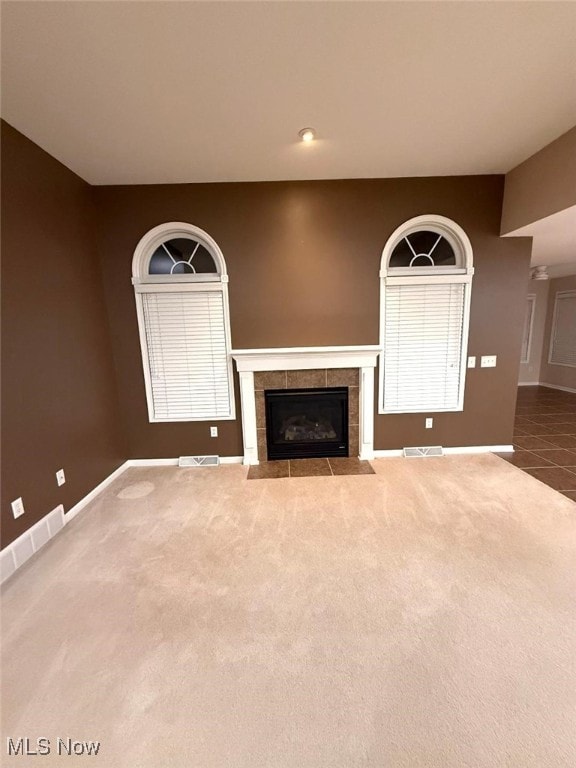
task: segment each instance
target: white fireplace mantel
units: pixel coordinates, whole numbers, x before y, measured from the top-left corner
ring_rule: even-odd
[[[376,344],[359,346],[311,347],[232,350],[232,356],[236,362],[240,380],[241,400],[244,452],[244,464],[258,464],[256,413],[254,381],[254,372],[261,371],[348,368],[359,368],[359,400],[360,404],[359,425],[360,459],[372,459],[374,455],[373,441],[374,423],[374,371],[380,349]]]

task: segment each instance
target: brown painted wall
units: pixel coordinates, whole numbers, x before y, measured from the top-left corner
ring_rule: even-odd
[[[118,408],[105,307],[95,248],[95,222],[91,187],[7,124],[2,122],[1,140],[2,162],[2,547],[6,545],[62,502],[68,510],[124,461],[125,448],[118,427]],[[15,521],[12,515],[10,502],[21,495],[27,512]],[[63,466],[68,482],[58,489],[55,472]]]
[[[576,368],[549,364],[548,360],[556,294],[561,291],[576,290],[576,275],[571,275],[550,280],[549,286],[548,303],[544,336],[544,342],[540,375],[540,382],[565,387],[576,390]],[[573,332],[576,338],[576,327]]]
[[[502,234],[506,234],[553,214],[576,205],[576,126],[506,174],[501,227]]]
[[[235,348],[322,345],[373,344],[378,343],[379,287],[378,273],[382,249],[391,232],[404,221],[419,214],[434,213],[451,217],[467,231],[474,249],[475,276],[473,286],[469,355],[498,354],[498,368],[469,370],[464,413],[438,414],[434,430],[424,430],[424,415],[377,416],[375,447],[379,449],[436,443],[448,446],[511,443],[527,272],[531,247],[530,238],[499,239],[503,176],[411,179],[100,187],[94,190],[99,214],[100,256],[112,332],[120,398],[130,457],[166,457],[205,452],[233,455],[242,454],[241,422],[219,422],[220,438],[211,439],[205,423],[152,424],[148,422],[134,298],[130,280],[132,255],[137,242],[147,230],[165,221],[190,221],[210,233],[222,248],[229,269],[232,342]]]

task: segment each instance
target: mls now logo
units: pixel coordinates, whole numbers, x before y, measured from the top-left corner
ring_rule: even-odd
[[[59,755],[94,756],[98,754],[100,747],[100,742],[96,741],[79,741],[68,738],[57,738],[53,746],[50,739],[43,737],[33,740],[27,737],[23,737],[15,739],[9,737],[7,740],[7,753],[11,756],[44,756],[54,752]]]
[[[50,740],[47,738],[39,738],[34,741],[28,738],[13,739],[9,737],[7,740],[7,753],[12,756],[17,755],[25,756],[44,755],[48,755],[51,751]]]

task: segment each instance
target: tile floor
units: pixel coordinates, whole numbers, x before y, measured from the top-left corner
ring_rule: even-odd
[[[356,458],[315,458],[281,461],[267,461],[250,467],[248,474],[248,479],[270,479],[295,477],[332,476],[374,474],[374,470],[368,461],[362,461]]]
[[[576,502],[576,394],[537,386],[519,388],[517,403],[514,436],[515,453],[499,453],[500,456]],[[279,478],[370,474],[374,472],[369,462],[353,458],[323,458],[265,462],[249,468],[248,479],[272,479]]]
[[[499,453],[501,457],[562,493],[569,498],[576,502],[576,394],[536,386],[534,387],[520,387],[518,393],[514,437],[515,453]]]

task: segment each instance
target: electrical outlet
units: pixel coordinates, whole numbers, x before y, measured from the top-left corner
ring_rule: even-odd
[[[433,426],[433,418],[426,418],[425,423],[426,429],[431,429]]]
[[[12,502],[11,505],[13,513],[14,518],[18,518],[25,513],[25,511],[22,498],[20,497]]]
[[[211,426],[210,429],[210,436],[213,437],[218,437],[218,427],[216,426]]]
[[[469,356],[468,359],[468,363],[467,367],[470,368],[475,368],[476,366],[476,357],[474,356]]]
[[[56,477],[58,486],[61,486],[66,482],[64,470],[62,469],[61,469],[56,472]]]
[[[497,361],[497,355],[491,355],[487,356],[481,356],[481,367],[485,368],[486,367],[496,367]]]

